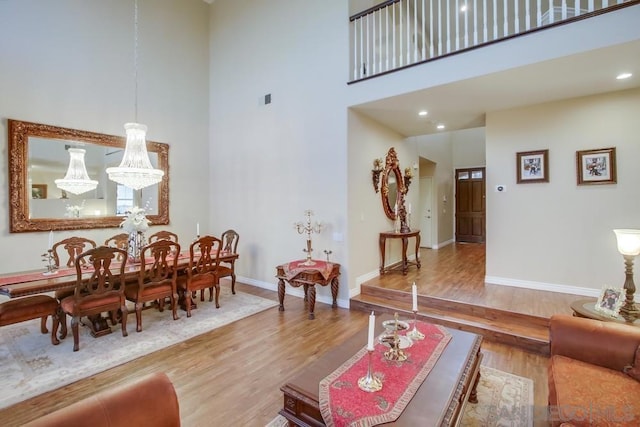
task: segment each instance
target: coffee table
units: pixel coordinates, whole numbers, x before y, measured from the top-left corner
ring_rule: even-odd
[[[482,337],[472,333],[445,328],[453,336],[433,368],[399,418],[394,422],[387,425],[414,427],[419,426],[453,426],[457,424],[467,401],[477,402],[476,388],[479,377],[479,369],[482,356],[480,349]],[[367,342],[367,328],[364,328],[340,345],[330,350],[316,361],[304,369],[302,373],[285,383],[280,389],[284,394],[284,407],[278,413],[288,419],[290,426],[325,426],[319,407],[319,382],[361,349]],[[384,314],[377,319],[376,336],[383,332],[382,321],[393,318]]]

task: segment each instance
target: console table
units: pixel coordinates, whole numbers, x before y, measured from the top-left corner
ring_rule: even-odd
[[[467,402],[477,402],[476,389],[479,378],[479,370],[482,357],[480,350],[483,337],[472,333],[446,328],[453,337],[401,415],[392,425],[409,427],[420,426],[456,426]],[[283,408],[278,412],[289,421],[289,425],[306,426],[325,426],[319,407],[319,385],[322,380],[361,349],[367,342],[368,328],[364,328],[340,345],[329,350],[295,377],[287,381],[280,389],[284,393]],[[381,321],[394,318],[389,315],[383,315],[376,323],[376,336],[382,332]]]
[[[421,267],[419,256],[420,238],[420,230],[413,230],[415,231],[403,232],[397,232],[393,231],[381,232],[379,235],[379,247],[381,259],[380,264],[380,275],[397,268],[396,266],[385,267],[386,239],[402,239],[402,261],[400,266],[403,274],[407,274],[408,266],[412,264],[417,266],[417,269]],[[415,237],[415,261],[408,261],[407,256],[408,238]]]
[[[337,308],[337,297],[339,284],[338,277],[340,274],[340,264],[317,260],[312,260],[313,265],[305,265],[305,261],[302,260],[276,266],[278,283],[279,311],[284,311],[285,281],[294,287],[304,286],[304,301],[308,301],[309,307],[309,319],[315,319],[314,311],[316,296],[315,284],[323,286],[331,285],[332,301],[333,299],[332,308]]]

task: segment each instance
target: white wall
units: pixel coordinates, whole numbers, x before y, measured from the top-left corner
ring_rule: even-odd
[[[620,286],[624,283],[624,266],[622,257],[617,251],[613,228],[640,228],[637,160],[640,156],[638,137],[640,133],[640,90],[636,89],[539,105],[487,114],[486,141],[487,173],[487,246],[486,273],[488,282],[520,285],[540,289],[550,288],[570,293],[595,294],[603,285]],[[617,184],[578,186],[576,176],[576,150],[617,147]],[[516,184],[516,152],[549,149],[549,183]],[[491,191],[498,184],[506,184],[508,191],[501,193]]]
[[[124,136],[123,123],[134,120],[134,37],[133,2],[128,0],[95,1],[73,0],[42,1],[34,0],[0,0],[0,141],[2,162],[5,166],[0,175],[0,233],[0,272],[17,271],[44,267],[40,255],[46,250],[47,232],[8,233],[7,118]],[[195,235],[195,222],[207,223],[208,217],[208,75],[208,5],[200,0],[139,0],[138,120],[149,126],[148,139],[169,144],[170,182],[170,225],[161,227],[177,232],[185,244]],[[100,242],[121,231],[117,228],[56,232],[56,240],[75,235],[82,235]]]
[[[217,232],[232,227],[240,233],[238,272],[245,282],[275,289],[277,281],[274,277],[277,265],[304,257],[305,235],[299,235],[292,227],[293,222],[305,220],[304,211],[309,208],[315,212],[314,218],[328,224],[321,234],[312,236],[315,258],[325,259],[324,250],[332,250],[331,260],[343,264],[339,293],[340,305],[348,304],[347,225],[347,107],[345,99],[347,70],[348,31],[347,4],[342,0],[315,2],[217,0],[211,7],[211,83],[210,176],[211,184],[209,209],[211,226]],[[330,295],[329,288],[317,289],[318,300],[327,301]],[[264,106],[261,101],[266,94],[272,94],[272,103]]]

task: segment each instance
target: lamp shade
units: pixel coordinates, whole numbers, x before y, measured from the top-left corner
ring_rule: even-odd
[[[635,256],[640,255],[640,230],[634,229],[613,229],[617,239],[617,244],[618,250],[622,255]]]
[[[97,187],[98,181],[90,179],[87,172],[84,159],[86,150],[78,148],[69,148],[68,151],[70,158],[70,160],[67,172],[63,179],[57,179],[54,181],[57,187],[61,189],[76,195],[84,193],[88,191],[93,190]]]
[[[124,155],[119,167],[112,167],[106,169],[109,179],[116,182],[136,190],[159,183],[165,172],[159,169],[154,169],[149,158],[146,146],[146,136],[147,126],[136,123],[127,123],[124,125],[126,133],[126,143]]]

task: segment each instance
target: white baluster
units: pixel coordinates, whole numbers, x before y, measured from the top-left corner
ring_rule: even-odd
[[[438,40],[438,56],[442,55],[443,51],[442,41],[443,39],[442,13],[442,2],[446,0],[438,0],[438,35],[439,33]]]
[[[433,29],[434,25],[434,20],[433,1],[435,0],[429,0],[430,10],[429,17],[430,15],[429,21],[430,19],[430,42],[429,40],[430,48],[430,58],[434,58],[434,33]]]
[[[520,32],[520,28],[519,9],[519,2],[515,1],[517,2],[514,2],[514,34],[516,34]]]
[[[360,18],[360,56],[358,66],[360,77],[362,78],[364,74],[364,29],[363,31],[364,18]]]
[[[385,7],[385,21],[386,29],[385,33],[386,47],[386,61],[385,70],[389,70],[390,63],[389,62],[390,49],[389,24],[389,6]]]
[[[414,0],[414,24],[413,35],[414,59],[413,61],[414,63],[418,61],[418,41],[417,34],[418,36],[417,15],[418,15],[417,10],[417,0]]]
[[[508,19],[508,0],[503,0],[503,8],[504,6],[503,13],[503,32],[502,36],[505,37],[509,35],[509,31],[508,24],[509,26]]]
[[[450,14],[450,1],[447,1],[446,4],[446,53],[452,52],[451,51],[451,35]]]
[[[483,0],[483,42],[488,42],[488,29],[487,10],[487,0]]]
[[[421,10],[422,14],[421,18],[422,26],[422,45],[421,54],[422,60],[426,60],[426,28],[425,13],[426,5],[425,1],[427,0],[422,0],[421,5],[422,3],[422,9]]]
[[[473,7],[473,44],[474,46],[478,44],[478,24],[479,20],[478,9],[477,0],[474,0]]]
[[[455,29],[454,27],[455,35],[454,44],[456,52],[460,47],[460,33],[459,26],[460,20],[458,16],[460,12],[460,7],[459,0],[455,0],[455,10],[454,14],[455,20]]]
[[[525,31],[530,29],[531,27],[531,21],[530,4],[530,0],[526,0],[525,3],[525,9],[526,7],[525,14]]]
[[[497,0],[493,0],[493,30],[494,28],[493,40],[496,40],[498,37],[498,26],[497,7]]]
[[[586,11],[590,12],[593,12],[594,10],[594,0],[588,0],[588,10]]]
[[[555,19],[554,7],[553,0],[549,0],[548,13],[548,20],[547,24],[549,24],[554,23]]]
[[[537,5],[537,27],[541,26],[542,21],[542,17],[541,4],[543,0],[538,0],[536,1]]]
[[[393,43],[393,49],[392,47],[393,55],[393,67],[395,70],[397,64],[396,59],[396,4],[393,4],[392,7],[392,18],[393,26],[392,24],[393,31],[392,35]]]

